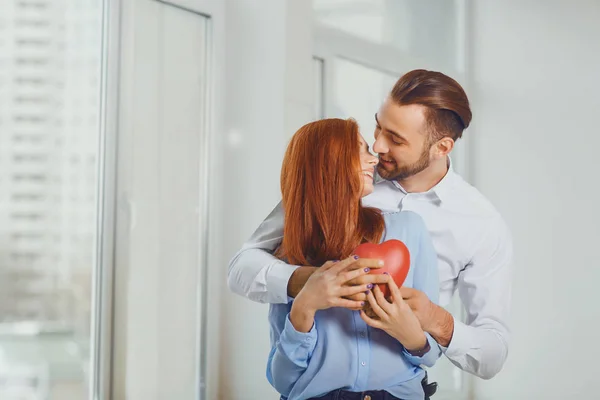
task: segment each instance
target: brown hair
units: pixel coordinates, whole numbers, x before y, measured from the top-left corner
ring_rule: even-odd
[[[283,162],[281,173],[281,186],[284,215],[284,234],[282,243],[276,254],[292,264],[307,265],[320,265],[328,260],[342,259],[351,255],[356,246],[365,241],[379,242],[383,234],[384,226],[383,217],[378,209],[362,207],[361,196],[363,183],[359,174],[361,167],[359,148],[359,127],[353,119],[326,119],[307,124],[296,132],[288,146]]]
[[[463,130],[469,126],[472,116],[468,99],[466,93],[458,82],[443,73],[419,69],[411,71],[403,75],[394,86],[390,94],[391,99],[398,105],[418,104],[427,107],[426,115],[430,137],[432,143],[444,137],[449,137],[456,140],[462,137]]]

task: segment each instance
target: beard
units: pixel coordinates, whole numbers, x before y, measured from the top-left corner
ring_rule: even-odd
[[[429,149],[430,151],[431,146],[425,146],[418,160],[412,164],[400,166],[396,163],[394,164],[394,168],[390,170],[386,169],[380,162],[377,166],[377,171],[380,177],[386,180],[394,181],[400,181],[413,176],[426,169],[430,164]]]

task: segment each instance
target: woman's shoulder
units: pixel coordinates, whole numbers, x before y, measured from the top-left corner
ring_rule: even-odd
[[[422,232],[427,230],[424,220],[420,215],[412,211],[398,211],[394,212],[387,212],[382,214],[385,222],[386,238],[401,236],[403,237],[408,236],[419,236]]]

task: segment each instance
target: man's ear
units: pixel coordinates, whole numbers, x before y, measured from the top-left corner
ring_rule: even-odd
[[[436,159],[445,159],[452,150],[455,143],[453,139],[449,137],[444,137],[437,141],[432,148],[433,153],[432,156]]]

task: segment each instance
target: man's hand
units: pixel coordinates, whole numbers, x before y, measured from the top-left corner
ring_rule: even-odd
[[[389,278],[388,283],[391,292],[390,301],[385,299],[381,290],[376,286],[373,290],[368,292],[367,299],[374,313],[377,315],[378,319],[373,319],[366,315],[365,310],[361,311],[361,317],[369,326],[383,330],[391,336],[395,338],[409,351],[419,350],[425,347],[427,343],[427,339],[419,321],[409,306],[403,299],[400,291],[393,279]]]
[[[454,329],[454,320],[451,314],[441,307],[431,302],[425,293],[415,289],[403,287],[400,290],[403,299],[410,307],[418,319],[424,331],[428,332],[440,345],[447,347],[451,341]]]

